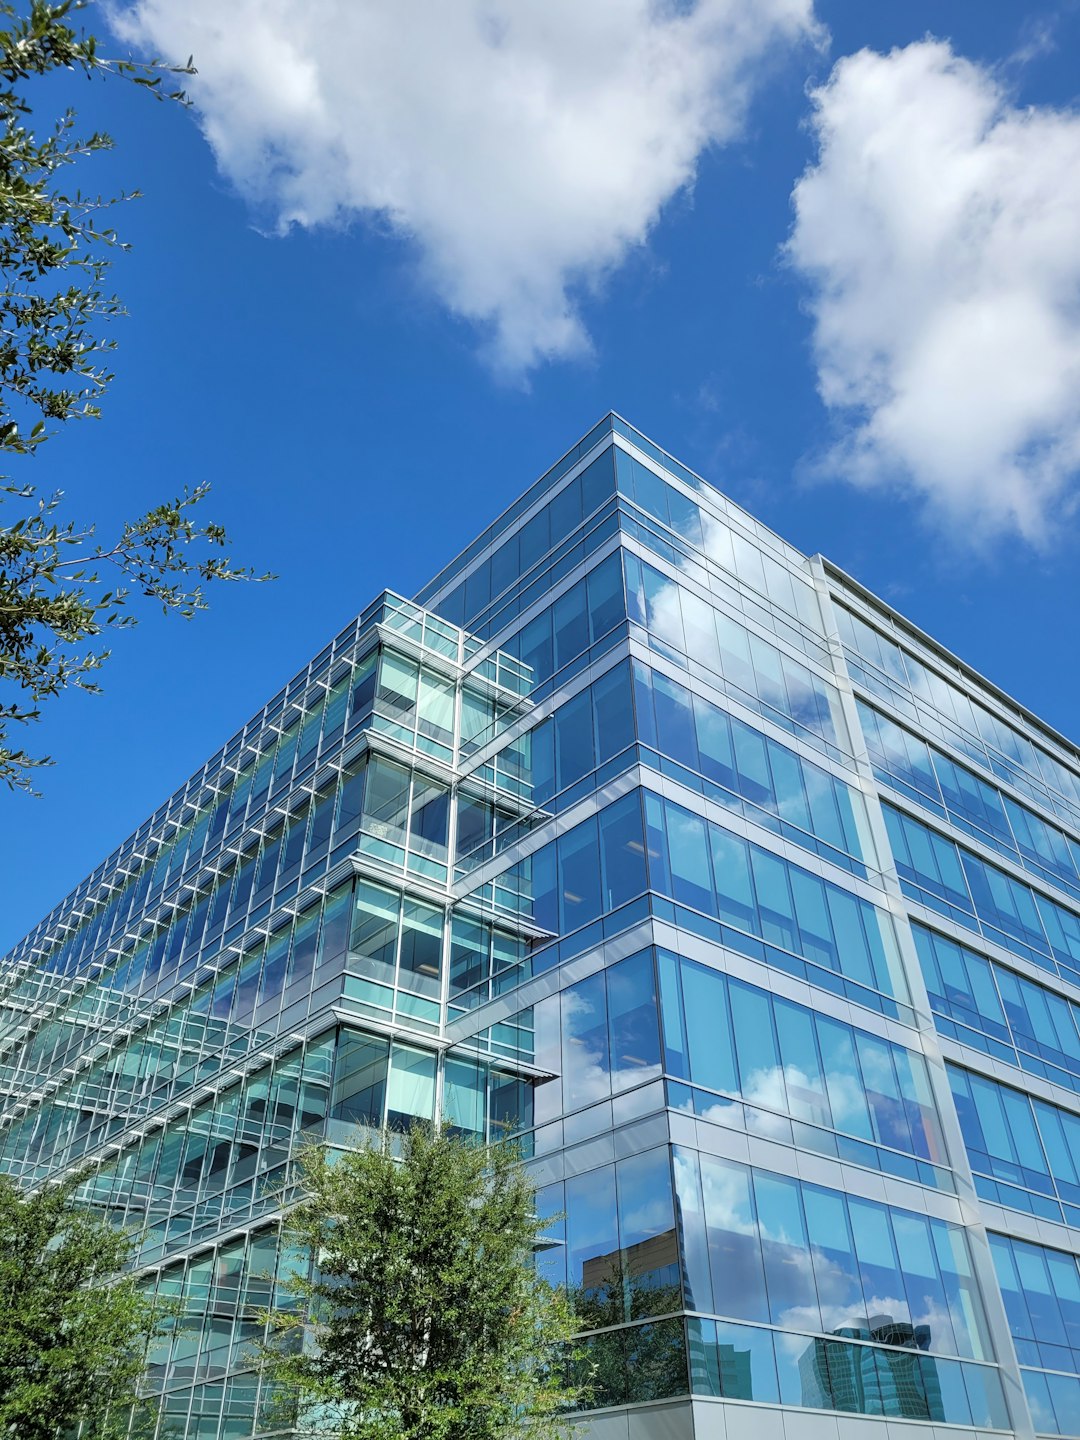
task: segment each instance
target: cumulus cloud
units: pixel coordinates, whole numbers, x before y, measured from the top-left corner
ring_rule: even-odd
[[[795,220],[786,255],[809,284],[819,393],[845,430],[823,468],[863,486],[889,484],[921,495],[936,519],[979,541],[1010,533],[1042,546],[1076,503],[1080,434],[1080,117],[1074,111],[1014,106],[995,74],[956,55],[947,43],[927,40],[884,55],[866,51],[842,59],[812,98],[817,158],[794,186]]]
[[[770,54],[819,36],[809,0],[545,0],[539,4],[512,0],[217,0],[117,0],[111,22],[125,40],[169,57],[194,54],[200,73],[188,87],[221,170],[280,230],[373,217],[413,243],[427,282],[450,309],[485,329],[497,362],[512,371],[589,348],[575,300],[581,286],[594,284],[645,240],[664,203],[692,180],[702,149],[738,137],[751,92]]]

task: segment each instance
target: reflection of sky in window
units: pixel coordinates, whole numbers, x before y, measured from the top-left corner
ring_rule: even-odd
[[[676,1154],[675,1172],[692,1286],[700,1293],[705,1262],[698,1236],[706,1232],[711,1259],[714,1312],[741,1319],[768,1320],[792,1329],[832,1332],[847,1327],[861,1333],[886,1323],[929,1327],[928,1348],[969,1358],[986,1358],[989,1342],[963,1230],[945,1222],[723,1160],[679,1150]],[[705,1309],[703,1295],[696,1293],[695,1306]]]

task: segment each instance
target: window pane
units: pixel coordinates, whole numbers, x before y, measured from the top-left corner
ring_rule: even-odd
[[[400,955],[400,983],[407,989],[437,997],[440,992],[440,986],[443,916],[441,911],[433,907],[405,899],[403,908]]]
[[[445,1067],[443,1104],[445,1121],[455,1133],[483,1137],[484,1119],[484,1074],[477,1062],[447,1059]]]
[[[563,1023],[563,1087],[564,1109],[571,1111],[607,1097],[611,1091],[609,1046],[604,975],[600,972],[564,991],[561,998]]]
[[[715,909],[709,853],[705,821],[680,807],[665,805],[665,812],[673,898],[707,913],[713,913]]]
[[[595,817],[574,828],[557,842],[559,864],[561,927],[566,933],[595,918],[601,913],[601,882],[598,847],[597,824]]]
[[[372,1127],[382,1126],[383,1118],[389,1042],[349,1030],[344,1030],[339,1033],[332,1094],[331,1114],[334,1119]]]
[[[554,661],[556,671],[566,664],[589,645],[589,627],[586,591],[584,582],[579,582],[556,601],[553,608]]]
[[[599,679],[592,688],[597,763],[601,763],[620,752],[633,742],[634,736],[629,666],[622,664]]]
[[[731,1024],[728,1009],[725,980],[721,973],[683,960],[681,964],[691,1079],[709,1088],[739,1094],[739,1085],[732,1043]]]
[[[350,951],[362,960],[361,971],[389,983],[393,981],[398,925],[399,897],[395,893],[359,880],[356,887],[355,905],[350,947]]]
[[[568,1281],[577,1306],[585,1302],[584,1318],[597,1323],[596,1310],[603,1312],[606,1303],[610,1314],[610,1297],[616,1286],[618,1259],[617,1212],[614,1167],[609,1165],[566,1181],[566,1194],[568,1265]],[[623,1316],[622,1298],[619,1292],[617,1306],[618,1322]]]
[[[680,1307],[681,1293],[678,1243],[673,1210],[668,1152],[665,1146],[618,1162],[616,1170],[622,1278],[628,1302],[628,1319],[674,1311]]]
[[[615,1091],[655,1078],[660,1072],[660,1061],[656,995],[651,951],[644,951],[607,969],[605,973],[610,1031],[610,1052],[612,1087]]]
[[[419,733],[449,746],[453,744],[455,687],[452,683],[433,676],[426,671],[421,673],[419,691]]]
[[[850,1328],[860,1334],[865,1333],[867,1320],[860,1275],[844,1199],[839,1193],[805,1184],[803,1193],[808,1239],[822,1315],[823,1327],[828,1333]]]
[[[411,806],[410,839],[411,848],[419,853],[444,862],[448,858],[449,791],[444,787],[417,776],[414,781]]]
[[[587,690],[580,693],[557,710],[554,717],[557,786],[562,789],[592,770],[594,763],[591,693]]]
[[[605,634],[620,620],[624,618],[625,609],[621,568],[618,555],[613,554],[587,576],[590,639],[595,641]]]
[[[411,720],[416,705],[419,674],[419,666],[413,661],[389,652],[383,652],[379,669],[378,701],[380,710],[400,720]]]
[[[599,830],[603,887],[602,902],[604,912],[613,910],[646,889],[645,860],[639,793],[634,791],[599,814]]]
[[[365,802],[365,814],[366,828],[379,838],[392,839],[404,845],[408,818],[409,776],[408,771],[377,758],[369,763]]]
[[[395,1044],[393,1048],[387,1095],[387,1125],[391,1128],[406,1129],[418,1120],[431,1122],[434,1113],[435,1059],[433,1055]]]
[[[700,1159],[704,1206],[716,1310],[736,1318],[769,1322],[769,1313],[760,1245],[750,1186],[750,1171],[741,1165],[702,1155]]]
[[[321,912],[317,907],[298,918],[296,925],[292,949],[289,960],[288,977],[289,984],[307,979],[310,975],[314,964]]]
[[[812,1268],[807,1263],[808,1247],[798,1181],[758,1171],[753,1178],[771,1320],[792,1329],[820,1330],[822,1326]]]

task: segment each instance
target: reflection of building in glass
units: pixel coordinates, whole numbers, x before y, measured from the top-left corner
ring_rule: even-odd
[[[730,1344],[723,1344],[717,1347],[717,1364],[720,1381],[720,1391],[721,1395],[753,1398],[751,1355],[749,1350],[741,1350]]]
[[[633,1244],[623,1250],[596,1256],[585,1260],[582,1266],[582,1287],[587,1292],[624,1284],[634,1291],[658,1289],[662,1287],[678,1287],[680,1266],[677,1233],[673,1227],[663,1232]]]
[[[912,1419],[945,1420],[936,1363],[932,1357],[917,1353],[930,1348],[931,1338],[928,1325],[915,1326],[884,1316],[872,1316],[864,1327],[843,1327],[832,1332],[837,1338],[869,1340],[874,1344],[837,1344],[823,1338],[813,1340],[799,1360],[803,1404],[816,1408]],[[905,1348],[901,1350],[878,1348],[884,1346]]]
[[[977,1211],[955,1136],[962,1132],[999,1231],[1015,1204],[1048,1222],[1080,1223],[1069,1153],[1076,1115],[1026,1091],[1032,1071],[1080,1093],[1080,1064],[1066,1039],[1080,1018],[1080,757],[1067,743],[823,559],[809,560],[614,415],[605,418],[409,602],[386,592],[329,644],[14,949],[0,968],[0,1166],[30,1185],[87,1165],[86,1200],[141,1232],[145,1283],[179,1300],[188,1322],[150,1357],[166,1431],[180,1440],[240,1440],[255,1433],[259,1386],[246,1347],[290,1258],[280,1245],[281,1183],[302,1137],[346,1146],[379,1126],[443,1120],[462,1136],[520,1134],[549,1224],[538,1264],[574,1296],[609,1406],[693,1395],[738,1440],[760,1405],[798,1404],[1009,1431],[1000,1353],[982,1298],[1001,1283],[1041,1430],[1074,1423],[1070,1389],[1071,1256],[1001,1238],[998,1280],[969,1228]],[[933,1336],[876,1314],[905,1293],[935,1322]],[[1054,1303],[1028,1304],[1022,1279],[1038,1264]],[[945,1087],[925,999],[952,1043]],[[840,1307],[866,1330],[821,1333]],[[657,1408],[636,1414],[631,1434],[646,1440]]]

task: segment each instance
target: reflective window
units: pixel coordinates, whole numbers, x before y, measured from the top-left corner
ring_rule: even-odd
[[[399,965],[399,982],[403,988],[438,998],[441,991],[440,983],[443,930],[443,911],[415,900],[405,899],[403,903]]]
[[[568,1289],[583,1330],[664,1314],[681,1308],[681,1273],[668,1148],[659,1147],[544,1188],[538,1195],[539,1214],[564,1214],[550,1229],[551,1240],[565,1239]],[[541,1266],[562,1276],[561,1261],[540,1251]]]
[[[499,625],[521,605],[522,578],[557,546],[559,554],[567,549],[565,542],[614,490],[613,450],[608,449],[563,487],[522,526],[502,542],[487,560],[482,561],[440,604],[440,609],[457,622],[469,622],[470,629],[491,634],[493,621],[483,622],[481,616],[491,600],[500,602],[492,608],[499,612]],[[470,548],[469,559],[483,546],[476,544]]]
[[[621,1278],[628,1319],[681,1309],[681,1292],[679,1252],[675,1226],[669,1153],[665,1146],[618,1161],[616,1168]]]
[[[908,998],[891,917],[877,907],[677,805],[648,792],[632,792],[607,810],[585,821],[501,876],[498,884],[515,905],[527,905],[535,925],[564,935],[591,922],[618,902],[644,890],[647,852],[648,888],[676,902],[672,918],[701,932],[706,915],[721,923],[706,931],[722,942],[887,1013],[898,1014],[897,1001],[906,1006]],[[645,834],[642,838],[637,807],[644,801]]]
[[[391,1061],[386,1093],[387,1104],[385,1124],[392,1130],[405,1130],[418,1121],[431,1122],[434,1117],[436,1064],[434,1054],[394,1043],[391,1048]]]
[[[937,1027],[944,1034],[1066,1087],[1080,1091],[1080,1005],[916,923],[913,932]]]
[[[1073,1225],[1080,1225],[1080,1116],[950,1064],[947,1069],[964,1138],[979,1193],[1003,1205]]]
[[[409,772],[376,756],[369,764],[365,801],[365,822],[378,836],[404,844],[408,826]]]
[[[955,844],[951,840],[886,804],[883,809],[895,861],[906,894],[972,930],[981,930],[990,940],[1075,983],[1080,983],[1080,917]]]
[[[413,782],[410,812],[410,845],[419,853],[444,862],[448,859],[449,807],[449,792],[446,787],[417,775]]]
[[[314,966],[321,915],[321,910],[317,905],[297,918],[292,945],[289,957],[286,983],[290,985],[308,979]]]
[[[629,552],[623,552],[630,617],[648,629],[651,643],[660,653],[673,655],[685,666],[687,658],[700,664],[704,656],[709,682],[723,685],[737,700],[829,753],[840,755],[848,745],[838,694],[832,683],[792,657]]]
[[[797,1120],[851,1134],[940,1165],[945,1163],[945,1147],[923,1056],[699,964],[660,951],[668,1073],[740,1098],[764,1111],[787,1114]],[[695,1098],[698,1113],[720,1119],[725,1109],[702,1096]],[[759,1129],[767,1123],[761,1115],[754,1120]]]
[[[721,920],[786,951],[799,953],[862,986],[907,999],[891,920],[872,905],[668,801],[646,794],[651,887],[695,909],[717,915]],[[852,989],[852,998],[866,997],[867,990]]]
[[[740,581],[812,629],[819,630],[821,622],[816,597],[810,583],[781,564],[760,547],[748,541],[737,529],[702,507],[639,460],[619,449],[615,450],[618,491],[632,500],[638,507],[729,572],[735,573]],[[638,526],[632,532],[663,554],[663,542]]]
[[[400,898],[399,893],[358,880],[355,892],[355,908],[350,943],[350,952],[366,962],[361,969],[375,977],[393,983],[396,954]]]
[[[647,950],[605,969],[604,976],[606,988],[610,1043],[609,1048],[612,1088],[616,1092],[652,1079],[661,1074],[657,1006],[652,954]]]
[[[915,657],[839,604],[834,609],[852,677],[929,732],[957,748],[983,768],[1053,810],[1074,826],[1080,818],[1080,775],[966,693],[918,661]],[[894,745],[888,722],[878,716],[881,746],[887,756]],[[915,788],[923,795],[934,792],[917,784]],[[876,740],[871,722],[867,741]],[[973,794],[968,781],[961,782]]]
[[[454,1060],[447,1058],[444,1072],[443,1119],[454,1134],[484,1136],[484,1081],[483,1072],[478,1062],[466,1060]]]
[[[1080,1424],[1076,1418],[1080,1413],[1080,1378],[1071,1375],[1057,1374],[1022,1368],[1020,1372],[1035,1429],[1038,1433],[1075,1437],[1080,1431]]]
[[[591,696],[588,689],[570,700],[557,711],[554,720],[555,758],[557,781],[560,788],[570,784],[592,770],[595,764]]]
[[[614,1165],[566,1181],[566,1190],[568,1283],[576,1303],[588,1302],[604,1295],[613,1284],[612,1271],[618,1261],[617,1212]]]
[[[389,1043],[386,1039],[343,1029],[339,1034],[330,1112],[332,1118],[352,1124],[378,1128],[383,1124]]]
[[[989,1236],[995,1266],[1036,1430],[1044,1433],[1068,1435],[1076,1434],[1080,1425],[1080,1263],[1074,1255],[1000,1235]],[[1070,1374],[1046,1374],[1029,1366]]]
[[[369,711],[376,693],[379,650],[374,650],[358,663],[353,673],[350,700],[350,719],[357,719]],[[299,745],[302,754],[314,749],[318,734],[317,726],[310,726],[305,722],[304,734]]]
[[[455,1010],[470,1008],[489,998],[489,994],[500,994],[518,984],[531,973],[526,942],[521,936],[512,934],[486,923],[475,921],[459,914],[453,917],[451,929],[449,987],[451,1004]]]
[[[963,1227],[679,1147],[676,1152],[675,1181],[684,1239],[686,1269],[693,1307],[738,1320],[772,1323],[794,1331],[812,1331],[977,1360],[990,1359],[988,1332]]]
[[[531,667],[534,675],[534,694],[541,694],[553,675],[576,660],[586,650],[607,635],[626,615],[621,564],[617,553],[608,557],[557,599],[553,605],[530,620],[508,645],[523,663]]]

